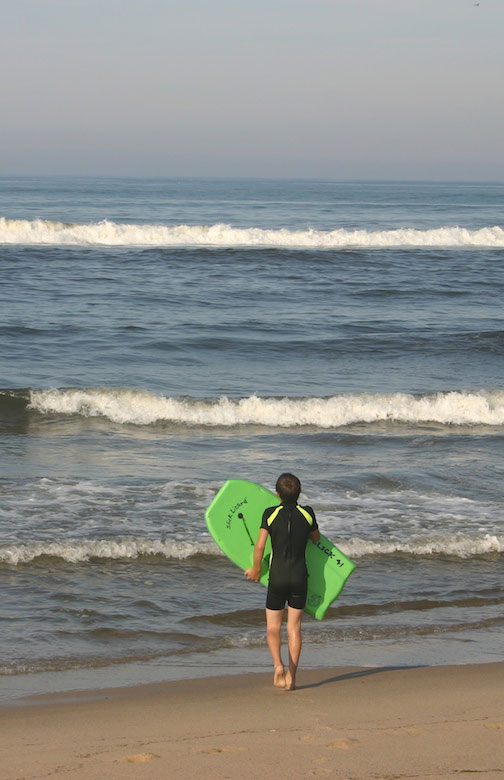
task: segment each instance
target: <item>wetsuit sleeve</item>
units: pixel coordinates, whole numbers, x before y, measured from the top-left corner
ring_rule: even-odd
[[[312,507],[310,506],[305,506],[304,509],[306,509],[312,517],[313,519],[313,523],[310,529],[311,532],[318,530],[318,524],[316,518],[315,513]]]

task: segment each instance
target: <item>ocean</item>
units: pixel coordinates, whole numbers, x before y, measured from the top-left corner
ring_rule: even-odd
[[[264,588],[249,582],[219,551],[205,527],[204,510],[226,478],[245,478],[272,488],[280,472],[293,471],[304,485],[301,501],[314,507],[322,531],[358,564],[356,570],[322,622],[305,618],[302,666],[462,664],[501,660],[503,616],[504,348],[504,185],[480,183],[399,183],[284,180],[49,178],[0,178],[0,620],[0,699],[36,692],[128,684],[271,668],[264,635]]]

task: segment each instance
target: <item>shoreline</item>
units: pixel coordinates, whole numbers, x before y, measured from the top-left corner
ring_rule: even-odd
[[[502,701],[504,662],[476,665],[450,666],[300,669],[297,689],[291,693],[273,687],[271,672],[205,677],[136,686],[36,695],[0,709],[0,748],[3,758],[0,779],[7,780],[58,773],[82,780],[107,778],[210,777],[272,778],[277,776],[363,778],[451,778],[460,773],[481,773],[486,778],[504,777],[504,705]]]
[[[7,712],[40,707],[52,707],[85,701],[120,700],[142,698],[150,695],[157,696],[169,695],[180,690],[197,691],[209,690],[215,687],[229,688],[235,685],[247,687],[250,681],[251,687],[254,682],[263,687],[269,687],[273,677],[273,671],[231,671],[226,674],[219,673],[145,682],[135,682],[130,685],[114,684],[92,687],[78,687],[28,693],[0,701],[0,717]],[[343,679],[357,676],[362,677],[379,673],[425,668],[437,668],[423,665],[409,666],[339,666],[300,668],[296,692],[306,688],[319,687],[334,678]],[[486,666],[494,664],[471,664],[470,666]],[[278,688],[278,693],[288,693]]]

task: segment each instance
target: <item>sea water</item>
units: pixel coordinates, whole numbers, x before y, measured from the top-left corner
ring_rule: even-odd
[[[502,503],[504,435],[504,270],[504,185],[188,179],[6,178],[0,179],[0,582],[1,591],[0,688],[5,696],[32,691],[131,683],[207,674],[270,669],[263,624],[264,589],[249,582],[219,551],[205,528],[204,510],[226,478],[246,478],[272,488],[281,471],[296,472],[303,484],[302,502],[314,507],[322,529],[358,566],[323,622],[305,618],[303,665],[402,665],[496,661],[502,659],[504,525]]]

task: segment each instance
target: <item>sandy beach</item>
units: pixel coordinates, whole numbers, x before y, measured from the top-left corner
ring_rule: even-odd
[[[0,711],[1,780],[25,780],[55,775],[90,780],[106,778],[247,778],[312,777],[363,778],[450,778],[473,773],[490,779],[504,776],[504,663],[470,666],[360,669],[349,668],[300,671],[298,690],[289,693],[272,687],[270,674],[215,677],[131,688],[69,693],[25,699]]]

